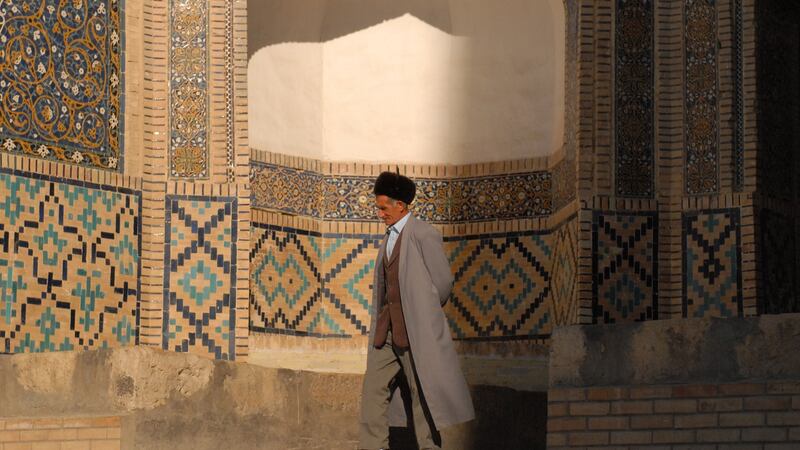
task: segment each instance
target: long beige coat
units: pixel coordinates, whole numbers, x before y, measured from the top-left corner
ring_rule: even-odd
[[[399,276],[402,307],[409,339],[411,354],[422,391],[437,429],[474,419],[474,411],[471,399],[452,340],[449,326],[442,307],[450,296],[453,284],[453,277],[449,263],[444,251],[441,233],[430,225],[411,216],[403,229],[399,260]],[[387,239],[383,240],[376,262],[373,287],[372,312],[368,359],[375,350],[373,345],[376,316],[381,303],[380,294],[384,292],[383,262]],[[390,404],[388,415],[390,426],[407,426],[401,395],[395,393]]]

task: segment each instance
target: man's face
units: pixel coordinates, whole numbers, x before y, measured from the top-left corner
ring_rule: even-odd
[[[394,200],[384,195],[376,195],[375,200],[378,217],[388,226],[392,226],[405,215],[408,210],[406,205],[401,201]]]

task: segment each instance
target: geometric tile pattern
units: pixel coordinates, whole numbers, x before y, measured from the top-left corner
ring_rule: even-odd
[[[322,240],[319,235],[306,232],[283,231],[278,227],[271,227],[252,223],[253,238],[250,253],[250,327],[251,331],[282,332],[292,333],[299,332],[312,333],[315,327],[311,324],[321,324],[320,329],[325,327],[327,323],[321,308],[320,263],[322,248]]]
[[[0,306],[0,353],[39,352],[114,347],[136,345],[138,338],[138,311],[141,238],[141,194],[126,189],[72,182],[62,179],[5,170],[0,170]]]
[[[654,63],[654,20],[652,0],[616,0],[616,34],[615,38],[616,62],[615,92],[616,112],[616,190],[618,195],[629,197],[652,197],[654,190],[654,83],[653,75]]]
[[[595,211],[593,215],[592,231],[593,295],[593,323],[616,323],[657,319],[657,217],[655,213],[608,213]]]
[[[383,236],[329,234],[325,236],[305,231],[254,223],[254,243],[251,249],[250,327],[253,331],[324,337],[363,335],[368,334],[374,262]]]
[[[349,335],[369,334],[372,294],[372,285],[374,273],[374,263],[384,236],[325,234],[324,239],[324,249],[321,253],[322,265],[324,269],[321,279],[322,292],[327,332]]]
[[[235,157],[236,130],[234,129],[235,103],[235,86],[234,73],[238,63],[235,58],[234,43],[235,36],[233,22],[234,24],[234,14],[236,7],[233,2],[226,2],[225,17],[224,21],[225,25],[225,78],[226,86],[224,103],[226,106],[226,113],[225,117],[226,127],[226,137],[225,141],[226,151],[226,158],[225,165],[227,172],[227,181],[232,184],[236,182]],[[240,178],[246,178],[242,175],[239,175]]]
[[[683,217],[683,317],[736,317],[743,315],[743,304],[741,278],[740,219],[738,209],[686,213]]]
[[[716,0],[685,0],[684,6],[685,62],[685,121],[686,161],[685,173],[686,179],[686,193],[691,195],[716,193],[719,188],[718,161],[719,157],[718,92],[717,69],[718,64],[717,51],[718,46]]]
[[[211,355],[216,359],[235,360],[236,286],[237,198],[188,196],[167,196],[166,203],[164,273],[164,309],[162,349],[180,352],[189,352]]]
[[[170,78],[170,176],[178,178],[202,178],[208,175],[208,53],[207,45],[209,20],[208,0],[170,0],[170,41],[169,56]]]
[[[253,244],[251,248],[250,313],[250,331],[324,337],[342,337],[369,334],[374,263],[383,235],[355,235],[321,234],[269,225],[254,224]],[[444,249],[450,259],[455,278],[454,293],[445,309],[455,339],[507,339],[541,337],[550,333],[552,327],[550,298],[551,288],[550,271],[552,250],[546,234],[508,233],[501,236],[480,236],[445,238]],[[564,227],[559,251],[563,257],[556,270],[563,276],[562,298],[573,297],[568,291],[568,273],[575,270],[577,229],[574,221]],[[577,314],[576,306],[564,301],[562,307]]]
[[[123,115],[121,108],[122,92],[121,48],[125,45],[122,41],[122,0],[92,0],[78,1],[28,0],[1,3],[0,8],[4,22],[0,36],[0,92],[3,98],[0,113],[0,151],[103,169],[120,169],[122,156],[121,135]]]
[[[552,213],[552,175],[546,171],[524,173],[448,180],[434,179],[416,179],[417,193],[412,209],[416,216],[433,223],[459,222],[481,220],[533,218]],[[329,220],[366,221],[376,221],[373,193],[374,178],[358,176],[324,176],[320,173],[255,162],[251,164],[252,203],[254,207],[275,210]]]
[[[794,221],[791,217],[764,208],[761,213],[761,250],[760,254],[761,290],[760,296],[763,301],[759,312],[767,314],[793,313],[800,312],[800,297],[797,290],[798,283],[796,277],[797,272],[795,226]]]
[[[502,236],[454,238],[446,239],[445,248],[451,262],[455,278],[453,294],[445,309],[453,335],[456,339],[500,339],[538,337],[549,334],[552,326],[551,307],[549,300],[551,290],[549,269],[552,250],[544,235],[528,233],[510,233]]]
[[[554,325],[568,325],[577,323],[579,312],[578,289],[578,265],[579,245],[578,220],[572,218],[554,230],[551,236],[553,248],[549,271],[551,276],[551,307]]]

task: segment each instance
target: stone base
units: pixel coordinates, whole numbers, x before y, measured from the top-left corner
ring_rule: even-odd
[[[144,347],[122,349],[40,354],[0,355],[0,422],[19,418],[48,419],[107,416],[120,418],[121,449],[173,449],[180,448],[207,449],[357,449],[359,399],[362,375],[319,373],[260,367],[248,364],[214,361],[187,354],[177,354]],[[474,422],[442,430],[443,448],[454,450],[544,448],[547,400],[544,392],[519,391],[503,387],[473,386],[472,391],[478,418]],[[404,428],[392,432],[394,448],[410,448],[402,441],[410,436]]]

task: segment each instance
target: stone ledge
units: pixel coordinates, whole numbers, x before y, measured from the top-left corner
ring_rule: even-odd
[[[575,326],[555,329],[552,336],[549,375],[549,388],[667,384],[714,383],[800,379],[800,353],[792,350],[800,348],[800,314],[782,314],[740,319],[722,319],[716,318],[663,320],[620,325]]]
[[[151,449],[197,448],[264,449],[306,448],[311,449],[351,449],[356,448],[361,374],[330,374],[259,367],[250,364],[210,360],[190,354],[178,354],[145,347],[90,351],[32,354],[0,355],[0,418],[52,418],[102,416],[120,416],[122,449],[146,448]],[[478,420],[441,431],[445,448],[465,450],[488,448],[544,448],[546,421],[546,393],[518,391],[502,387],[472,386]],[[406,448],[407,430],[397,429],[393,435],[397,449]],[[498,436],[499,429],[508,431]]]

